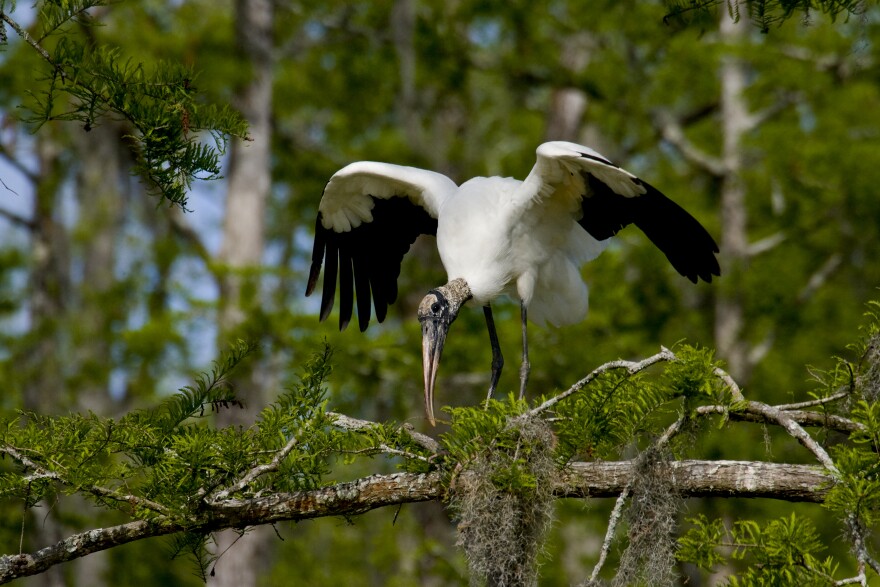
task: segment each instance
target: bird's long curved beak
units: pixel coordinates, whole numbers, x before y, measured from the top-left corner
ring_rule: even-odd
[[[433,402],[434,388],[439,364],[449,325],[441,321],[426,320],[422,321],[423,338],[423,361],[425,392],[425,406],[428,419],[432,426],[436,425],[433,408]]]

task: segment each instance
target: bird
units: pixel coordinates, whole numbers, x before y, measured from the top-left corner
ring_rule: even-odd
[[[450,327],[467,301],[483,307],[492,351],[491,376],[487,399],[495,393],[504,362],[490,305],[502,295],[519,301],[522,335],[522,359],[520,371],[520,398],[524,397],[529,374],[527,322],[561,326],[583,321],[588,309],[588,287],[581,275],[581,267],[604,251],[611,237],[630,224],[637,226],[666,257],[676,271],[694,283],[720,275],[719,248],[711,235],[694,217],[660,191],[589,147],[566,141],[550,141],[536,147],[536,163],[523,181],[508,177],[475,177],[459,185],[441,173],[397,164],[367,161],[353,162],[334,173],[325,186],[319,205],[306,296],[313,294],[323,265],[324,273],[319,320],[327,320],[334,306],[338,279],[340,331],[351,323],[356,296],[357,318],[361,332],[369,326],[372,308],[379,323],[386,318],[388,306],[396,301],[402,260],[419,235],[433,235],[448,281],[426,293],[416,312],[421,323],[425,410],[429,423],[436,425],[432,400],[440,359]]]

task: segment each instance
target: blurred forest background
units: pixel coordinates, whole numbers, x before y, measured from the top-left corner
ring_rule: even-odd
[[[637,229],[626,230],[583,274],[591,286],[591,313],[583,323],[563,329],[531,329],[532,395],[565,388],[606,360],[641,358],[681,341],[714,348],[749,396],[767,402],[801,401],[816,386],[810,367],[827,368],[855,337],[867,301],[878,297],[880,266],[880,10],[873,6],[850,18],[800,15],[762,29],[746,16],[736,23],[724,9],[686,24],[669,19],[665,3],[650,0],[386,2],[252,0],[146,0],[119,3],[92,13],[95,26],[73,27],[90,44],[115,46],[137,63],[184,62],[200,73],[191,83],[215,102],[233,104],[250,122],[250,140],[234,142],[225,160],[224,180],[196,185],[184,212],[148,195],[133,174],[126,122],[47,123],[36,132],[20,120],[46,63],[11,34],[0,67],[0,407],[52,413],[88,410],[109,416],[152,403],[185,383],[239,336],[260,342],[262,353],[238,384],[250,408],[260,409],[325,338],[335,349],[330,408],[359,418],[408,421],[427,431],[421,396],[420,332],[414,308],[426,290],[446,280],[431,241],[418,241],[401,271],[401,297],[384,324],[364,334],[318,323],[316,301],[303,297],[314,220],[323,185],[335,170],[356,159],[385,161],[440,170],[459,182],[476,175],[526,176],[542,141],[561,139],[585,143],[651,182],[698,217],[720,243],[723,275],[716,283],[694,286],[677,275]],[[454,529],[439,504],[423,504],[346,520],[327,519],[222,537],[215,585],[465,585],[466,563],[454,545]],[[168,540],[153,539],[90,556],[21,583],[39,585],[197,585],[189,560],[171,558]],[[540,584],[569,585],[585,579],[596,560],[611,502],[561,501]],[[436,405],[475,404],[488,384],[490,355],[480,311],[464,311],[445,352]],[[741,426],[701,438],[700,457],[802,462],[805,457],[759,426]],[[112,523],[112,513],[47,503],[26,525],[25,550],[61,538],[73,529]],[[689,501],[688,512],[759,519],[795,512],[813,518],[830,544],[841,531],[818,507],[754,501]],[[517,306],[501,304],[495,317],[505,355],[516,358],[520,342]],[[20,506],[6,504],[0,521],[2,552],[17,552],[22,529]],[[517,389],[517,370],[510,359],[500,389]],[[377,459],[372,469],[351,474],[394,470],[394,463]],[[220,425],[246,421],[238,412],[222,415]],[[24,3],[15,12],[21,22],[33,19]],[[691,586],[712,581],[694,574]]]

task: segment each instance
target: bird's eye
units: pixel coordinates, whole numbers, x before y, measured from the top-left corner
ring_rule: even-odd
[[[438,302],[434,302],[431,306],[431,309],[432,313],[436,314],[440,312],[441,306]]]

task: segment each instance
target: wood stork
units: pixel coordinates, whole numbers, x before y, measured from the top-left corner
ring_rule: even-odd
[[[601,253],[610,237],[629,224],[636,224],[666,256],[676,270],[694,283],[720,275],[716,242],[696,219],[659,191],[590,148],[575,143],[556,141],[539,145],[535,165],[524,181],[498,177],[475,177],[458,186],[445,175],[427,170],[379,162],[354,162],[335,173],[326,185],[319,207],[311,266],[306,295],[313,293],[323,263],[325,267],[320,319],[325,321],[333,308],[338,277],[340,296],[339,323],[341,331],[351,322],[355,291],[359,326],[363,332],[370,322],[371,297],[379,323],[398,294],[397,282],[403,257],[420,234],[436,235],[436,244],[449,282],[428,292],[417,309],[422,330],[426,417],[434,425],[433,396],[438,365],[449,328],[464,303],[470,300],[483,306],[492,350],[490,398],[497,385],[503,364],[490,303],[504,293],[520,300],[523,348],[519,395],[523,396],[529,372],[526,318],[538,324],[568,325],[584,319],[588,306],[588,288],[581,278],[580,267]]]

